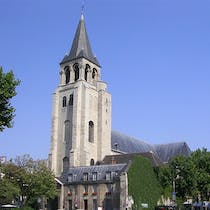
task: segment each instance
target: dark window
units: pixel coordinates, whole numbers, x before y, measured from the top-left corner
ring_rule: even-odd
[[[84,210],[88,210],[88,200],[85,199],[84,202]]]
[[[74,70],[75,76],[75,80],[76,82],[79,78],[79,64],[75,63],[77,64],[74,64]]]
[[[91,159],[90,161],[90,165],[94,165],[94,159]]]
[[[71,94],[69,100],[69,105],[73,105],[73,94]]]
[[[64,157],[63,160],[63,171],[67,171],[69,167],[69,158],[68,157]]]
[[[66,107],[66,96],[64,96],[63,99],[63,107]]]
[[[88,137],[89,142],[94,142],[94,125],[93,121],[89,121],[89,139]]]
[[[69,210],[72,210],[72,200],[69,200]]]
[[[93,199],[93,210],[97,210],[98,208],[97,203],[97,199]]]
[[[88,71],[90,68],[90,67],[87,63],[85,70],[85,78],[86,82],[88,78]]]
[[[92,79],[96,79],[95,78],[97,71],[94,67],[92,73]]]
[[[66,79],[65,83],[68,84],[70,80],[70,71],[68,66],[64,68],[65,72],[65,79]]]

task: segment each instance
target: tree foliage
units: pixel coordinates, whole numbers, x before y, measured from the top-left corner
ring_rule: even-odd
[[[0,204],[5,204],[10,203],[19,195],[20,191],[20,190],[17,185],[16,185],[7,178],[5,177],[0,180]]]
[[[161,194],[166,198],[171,196],[172,188],[171,182],[172,178],[171,175],[171,171],[169,167],[169,165],[162,165],[164,166],[154,168],[154,170],[156,174],[160,184],[162,186],[161,190]]]
[[[175,183],[175,190],[177,197],[179,197],[183,200],[184,200],[188,197],[193,196],[197,193],[196,190],[196,179],[195,166],[191,158],[183,156],[179,156],[175,158],[170,162],[171,175],[172,173],[172,179]]]
[[[210,182],[210,153],[205,149],[199,149],[192,153],[190,157],[179,156],[174,158],[169,162],[167,166],[162,166],[156,170],[158,179],[160,183],[164,190],[162,191],[173,192],[172,186],[174,181],[177,198],[183,201],[188,198],[194,198],[195,201],[200,200],[209,200]]]
[[[3,70],[1,66],[0,68],[0,131],[3,131],[5,127],[9,127],[8,128],[12,127],[12,121],[15,115],[14,114],[15,110],[13,106],[11,104],[11,99],[17,94],[15,89],[20,83],[20,81],[15,79],[14,74],[11,70],[7,73],[3,73]]]
[[[31,205],[29,206],[32,206],[38,202],[36,201],[40,198],[43,200],[49,199],[53,199],[56,195],[56,186],[53,174],[52,173],[42,162],[39,162],[32,175],[31,174],[30,187],[30,194],[29,194],[27,203]]]
[[[199,149],[194,152],[191,157],[192,160],[195,165],[196,176],[196,180],[197,184],[196,186],[199,193],[201,197],[201,200],[209,200],[210,184],[210,152],[203,148],[202,150]]]
[[[35,161],[28,155],[23,155],[25,156],[15,158],[15,163],[11,163],[2,164],[0,170],[3,175],[0,180],[0,184],[3,188],[1,186],[0,193],[0,204],[7,203],[11,203],[12,200],[16,200],[20,201],[20,205],[24,206],[26,205],[36,209],[38,197],[47,200],[55,197],[57,192],[56,191],[56,186],[52,172],[48,169],[43,161]],[[7,192],[7,188],[12,189]]]

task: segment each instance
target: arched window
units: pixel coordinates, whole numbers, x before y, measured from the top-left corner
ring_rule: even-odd
[[[88,78],[88,71],[90,68],[91,67],[87,64],[86,63],[85,74],[85,78],[86,82]]]
[[[66,107],[66,96],[64,96],[63,99],[63,107]]]
[[[69,66],[67,66],[64,68],[65,72],[65,82],[67,85],[70,81],[70,73]]]
[[[90,161],[90,164],[91,166],[94,165],[94,161],[93,157]]]
[[[75,64],[74,65],[74,70],[75,76],[75,80],[76,82],[79,78],[79,64],[77,63]]]
[[[64,157],[63,160],[63,171],[67,171],[69,167],[69,158],[68,157]]]
[[[88,137],[89,142],[94,142],[94,125],[93,121],[89,121],[89,139]]]
[[[72,137],[71,139],[72,132],[72,128],[71,124],[69,120],[65,120],[64,123],[64,129],[65,127],[64,133],[65,131],[64,136],[64,143],[66,144],[66,148],[71,149],[72,149]]]
[[[94,68],[93,67],[92,75],[92,79],[95,79],[96,73],[97,75],[97,70]]]
[[[69,100],[69,105],[73,105],[73,94],[71,94]]]

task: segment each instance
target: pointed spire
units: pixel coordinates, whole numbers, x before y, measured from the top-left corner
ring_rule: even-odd
[[[78,58],[85,58],[90,61],[99,66],[100,66],[96,58],[93,54],[92,51],[88,37],[86,30],[83,12],[82,12],[78,26],[76,31],[72,45],[70,52],[67,56],[65,56],[61,63],[61,64]]]

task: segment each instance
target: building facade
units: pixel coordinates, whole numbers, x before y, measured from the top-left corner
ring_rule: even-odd
[[[83,14],[79,22],[77,29],[69,55],[64,57],[60,64],[60,83],[53,96],[53,106],[51,140],[51,151],[49,156],[51,169],[53,170],[56,176],[60,176],[63,171],[71,167],[93,165],[97,162],[103,160],[104,156],[111,153],[111,96],[107,91],[107,84],[101,80],[101,73],[100,64],[94,56],[91,49],[85,26]]]
[[[129,209],[131,206],[129,202],[127,171],[132,159],[132,154],[141,154],[153,161],[151,164],[156,166],[168,161],[172,157],[178,155],[190,155],[190,150],[185,142],[163,145],[151,145],[143,141],[138,140],[115,131],[111,131],[111,96],[107,90],[107,84],[101,80],[101,66],[92,51],[86,30],[83,14],[81,16],[69,54],[64,57],[60,64],[60,69],[59,74],[60,78],[60,82],[53,95],[52,127],[51,134],[51,145],[49,157],[49,165],[51,169],[55,174],[58,187],[58,195],[56,207],[52,204],[51,209],[71,209],[116,210]]]
[[[121,209],[125,208],[126,202],[126,187],[127,175],[125,171],[127,167],[127,164],[116,164],[112,165],[99,165],[70,168],[69,172],[62,177],[63,183],[65,183],[64,192],[64,208],[71,210],[77,208],[86,210],[91,209],[95,210],[100,209],[109,209],[111,210],[116,209]]]

